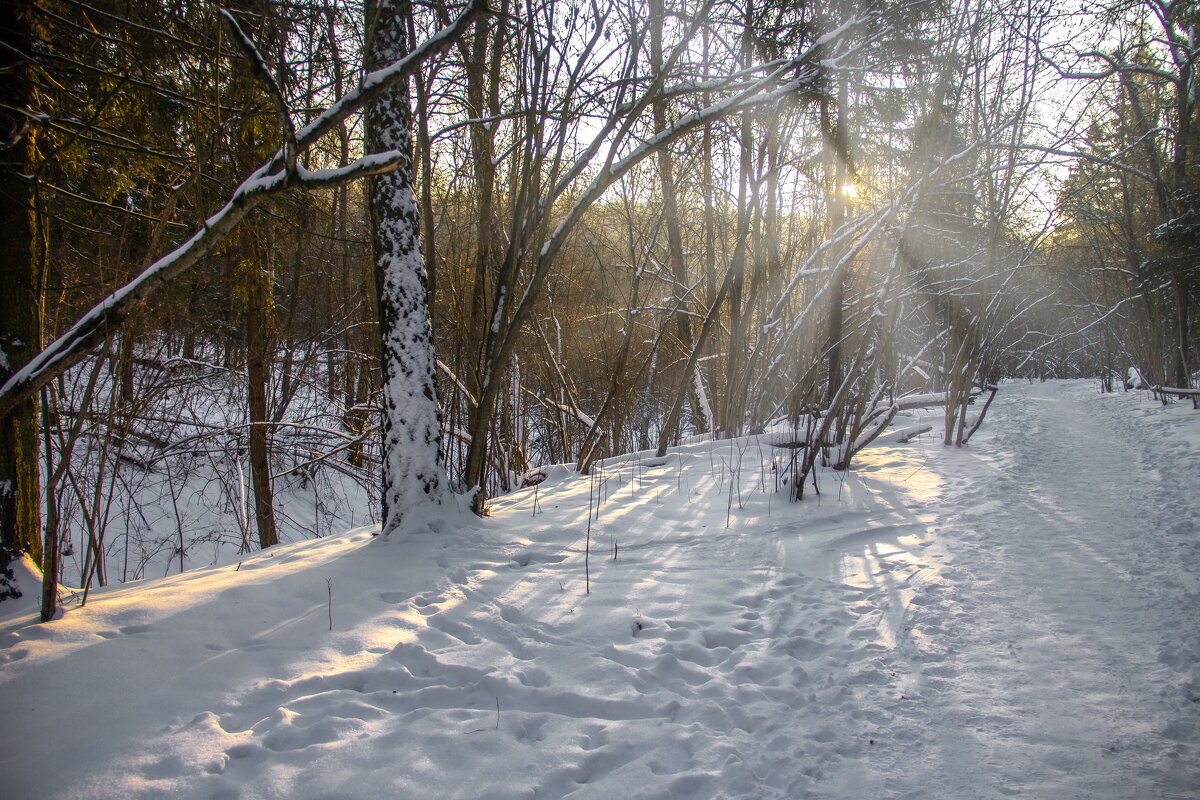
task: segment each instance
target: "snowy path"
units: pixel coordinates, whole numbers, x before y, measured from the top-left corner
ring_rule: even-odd
[[[1180,570],[1197,566],[1200,466],[1194,442],[1171,440],[1159,408],[1131,402],[1128,396],[1098,397],[1087,383],[1008,386],[998,403],[997,423],[980,434],[969,450],[936,461],[947,485],[935,534],[953,555],[941,576],[952,589],[914,616],[914,631],[933,644],[913,661],[926,735],[877,782],[898,797],[935,795],[940,797],[1189,798],[1200,797],[1200,695],[1196,659],[1200,625],[1197,574]],[[1186,414],[1170,421],[1188,425]]]
[[[270,551],[233,566],[211,568],[133,589],[106,590],[53,626],[0,618],[0,792],[6,798],[474,798],[918,798],[922,800],[1200,798],[1200,414],[1182,406],[1164,409],[1135,395],[1098,396],[1090,383],[1007,384],[972,447],[950,452],[933,441],[873,448],[850,476],[823,475],[820,500],[791,505],[774,492],[776,450],[753,439],[687,446],[661,460],[639,457],[611,461],[595,479],[561,476],[494,502],[492,520],[444,519],[399,541],[383,542],[359,532]],[[589,504],[597,492],[603,499],[591,529],[591,593],[585,591],[584,552]],[[332,579],[334,630],[329,632],[326,578]]]

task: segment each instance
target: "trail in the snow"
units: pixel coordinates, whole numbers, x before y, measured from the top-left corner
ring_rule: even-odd
[[[844,761],[866,756],[896,675],[887,646],[880,642],[876,589],[791,572],[780,552],[781,540],[795,535],[798,508],[754,492],[748,470],[742,510],[727,477],[736,460],[759,467],[758,489],[765,487],[772,448],[715,451],[706,445],[668,460],[615,464],[594,478],[603,503],[592,524],[591,592],[587,593],[582,561],[592,480],[584,478],[544,494],[536,516],[531,493],[498,503],[496,513],[513,541],[496,557],[484,551],[448,571],[444,584],[414,597],[400,591],[379,596],[421,627],[367,666],[268,683],[199,721],[214,737],[200,737],[199,749],[226,748],[192,786],[199,794],[271,796],[270,785],[285,785],[307,797],[338,796],[347,770],[359,776],[358,789],[412,796],[424,786],[437,785],[436,796],[449,798],[800,797]],[[864,543],[894,540],[893,529],[863,538],[864,525],[881,525],[887,509],[869,496],[826,502],[822,516],[845,517]],[[364,730],[370,728],[363,745],[322,752],[319,746]],[[382,751],[416,752],[400,770],[379,769]],[[899,583],[916,568],[897,566]],[[890,579],[871,579],[898,591]],[[911,523],[901,506],[890,510]],[[194,739],[195,726],[179,732]]]
[[[1200,798],[1200,708],[1195,657],[1200,647],[1200,607],[1195,570],[1200,456],[1187,442],[1161,440],[1161,428],[1142,425],[1143,415],[1157,413],[1127,396],[1099,397],[1087,383],[1006,386],[991,425],[966,450],[935,462],[947,485],[936,532],[952,556],[942,576],[954,589],[916,615],[913,629],[936,644],[920,658],[912,716],[925,720],[926,734],[880,783],[890,797]]]
[[[610,460],[591,478],[555,473],[545,485],[496,500],[492,519],[439,518],[386,542],[360,532],[256,554],[242,565],[200,570],[141,588],[109,589],[50,626],[19,620],[0,623],[0,792],[19,798],[183,797],[219,800],[417,797],[501,800],[524,798],[703,798],[981,800],[1006,797],[1103,800],[1200,798],[1200,604],[1198,600],[1200,431],[1190,409],[1161,409],[1134,395],[1096,396],[1088,383],[1006,384],[987,423],[968,448],[949,451],[936,442],[873,447],[849,475],[822,474],[821,495],[793,505],[778,491],[786,453],[753,438],[684,446],[663,459],[635,456]]]

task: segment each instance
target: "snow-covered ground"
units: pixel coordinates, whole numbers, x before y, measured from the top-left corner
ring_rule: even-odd
[[[850,475],[822,472],[820,497],[788,504],[771,467],[786,453],[752,439],[687,445],[659,461],[645,456],[611,460],[593,478],[562,475],[494,502],[486,521],[451,512],[383,541],[364,529],[268,551],[231,564],[99,591],[48,626],[26,614],[0,618],[0,797],[21,798],[813,798],[1198,798],[1200,789],[1200,415],[1188,402],[1165,408],[1140,394],[1098,395],[1090,382],[1005,385],[970,448],[946,450],[933,438],[867,449]],[[599,494],[587,560],[588,508]]]

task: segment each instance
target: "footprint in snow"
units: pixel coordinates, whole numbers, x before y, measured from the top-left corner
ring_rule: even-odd
[[[549,716],[540,714],[521,719],[517,724],[515,732],[517,740],[534,744],[542,742],[547,736],[545,729],[549,720]]]
[[[466,645],[479,645],[482,641],[469,626],[451,620],[439,614],[429,616],[428,622],[429,626],[441,631]]]
[[[556,554],[548,554],[533,552],[527,552],[518,554],[512,557],[509,565],[511,569],[522,569],[534,564],[556,564],[560,563],[566,559],[566,555]]]
[[[623,647],[610,644],[601,648],[597,653],[602,657],[622,666],[633,669],[639,669],[649,666],[652,660],[651,656],[645,652],[645,648],[634,645]]]
[[[262,758],[264,754],[263,748],[256,744],[252,743],[243,743],[232,746],[225,751],[227,758],[233,760],[257,760]]]
[[[797,660],[808,661],[818,657],[825,651],[825,645],[803,636],[790,636],[783,640],[782,648],[786,654]]]
[[[728,631],[706,630],[702,633],[703,646],[710,649],[725,648],[733,650],[753,640],[753,637],[742,631]]]
[[[602,725],[596,724],[587,724],[582,729],[582,739],[580,743],[581,750],[590,751],[597,749],[606,745],[608,740],[606,730]]]
[[[8,663],[18,661],[24,658],[28,655],[29,651],[25,649],[18,649],[5,654],[1,660],[0,658],[0,663]]]
[[[1200,742],[1200,726],[1195,723],[1187,721],[1176,721],[1166,726],[1162,733],[1163,737],[1173,741],[1184,743],[1191,743]]]
[[[184,763],[181,757],[177,755],[165,756],[142,768],[141,772],[144,777],[151,780],[159,780],[177,777],[183,773]]]
[[[445,599],[443,595],[435,592],[427,592],[420,595],[412,597],[406,597],[402,600],[395,601],[399,604],[409,601],[419,614],[427,617],[438,613],[440,609],[440,605]]]
[[[20,637],[23,639],[37,640],[49,638],[54,635],[54,631],[50,626],[43,624],[36,624],[20,630]]]
[[[548,674],[544,671],[535,667],[526,667],[515,672],[515,676],[523,686],[533,688],[545,688],[550,684],[551,680]]]
[[[686,642],[668,646],[663,650],[668,654],[672,654],[681,660],[705,668],[710,668],[717,665],[725,660],[725,655],[716,650],[729,650],[729,648],[710,648]]]

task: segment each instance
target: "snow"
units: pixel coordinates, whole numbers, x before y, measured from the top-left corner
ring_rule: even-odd
[[[148,399],[116,458],[109,452],[98,504],[90,511],[68,493],[59,500],[62,582],[79,587],[89,547],[85,512],[94,514],[103,539],[105,575],[114,582],[164,576],[181,569],[237,563],[255,536],[246,450],[246,375],[211,362],[221,357],[202,348],[195,359],[169,358],[155,367],[164,350],[154,347],[145,362],[133,364],[135,392]],[[331,401],[326,362],[315,352],[292,350],[296,388],[271,436],[277,533],[284,544],[304,540],[378,521],[377,425],[367,423],[361,434],[348,428],[341,395]],[[107,407],[118,388],[107,365],[87,358],[63,377],[64,406],[80,408],[94,369],[101,371],[93,386],[93,407]],[[103,438],[84,436],[72,455],[76,482],[94,488]],[[349,469],[345,463],[364,436],[362,469]]]
[[[1200,415],[1186,402],[1163,407],[1146,393],[1097,394],[1094,382],[1005,383],[970,448],[943,449],[937,433],[906,444],[872,444],[850,474],[820,472],[820,497],[794,505],[775,489],[787,454],[754,437],[684,445],[660,460],[642,453],[599,462],[590,477],[550,469],[554,479],[495,500],[482,521],[449,506],[410,515],[389,540],[366,528],[257,553],[240,563],[93,591],[86,608],[69,602],[63,619],[41,625],[27,608],[0,618],[0,756],[5,798],[673,798],[1200,798],[1200,633]],[[583,548],[591,513],[590,594],[585,593]]]
[[[13,572],[13,580],[22,594],[19,598],[6,598],[0,606],[0,611],[6,616],[25,617],[38,617],[40,612],[41,594],[41,573],[35,562],[28,555],[22,554],[8,565]]]

